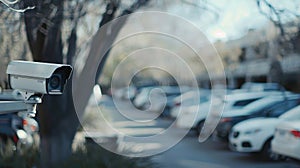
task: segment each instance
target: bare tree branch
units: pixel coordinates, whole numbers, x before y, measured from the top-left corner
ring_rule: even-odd
[[[261,14],[262,14],[266,17],[272,22],[273,22],[273,24],[279,28],[280,32],[280,33],[283,37],[285,33],[284,30],[282,23],[280,12],[281,10],[276,9],[273,5],[266,0],[257,0],[256,3],[257,1],[257,6]],[[270,11],[271,12],[267,13],[262,9],[262,3],[268,7]],[[275,15],[275,18],[273,18],[273,15]]]
[[[214,15],[215,19],[218,19],[219,17],[218,9],[214,6],[205,0],[203,0],[199,1],[203,3],[196,2],[192,2],[188,0],[180,0],[184,3],[195,7],[201,9],[205,11],[211,12]]]
[[[11,6],[15,5],[21,1],[19,0],[11,0],[13,1],[7,0],[0,0],[0,2],[1,2],[5,5],[10,9],[13,11],[22,13],[23,12],[27,11],[28,10],[33,9],[36,7],[34,6],[29,6],[23,9],[18,9]]]
[[[146,5],[150,0],[137,0],[136,2],[132,4],[129,8],[124,10],[120,16],[123,16],[134,12],[140,8],[141,7]]]
[[[280,35],[283,37],[287,35],[287,33],[285,30],[284,21],[287,17],[291,17],[291,21],[293,19],[298,19],[300,18],[300,14],[290,9],[285,8],[277,7],[273,4],[267,0],[256,0],[257,6],[259,10],[259,12],[272,22],[275,26],[279,28],[280,32]],[[267,8],[268,11],[266,11]],[[265,9],[264,8],[265,6]]]

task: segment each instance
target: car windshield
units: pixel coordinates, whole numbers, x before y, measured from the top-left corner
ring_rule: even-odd
[[[300,105],[290,110],[279,117],[280,118],[286,120],[300,120]]]
[[[252,102],[254,103],[247,104],[249,105],[244,106],[244,109],[249,110],[256,111],[254,110],[259,110],[266,107],[271,106],[281,101],[283,99],[268,98],[264,98],[259,100]]]
[[[245,100],[231,101],[224,101],[225,103],[224,109],[229,110],[227,109],[236,108],[241,108],[253,101],[257,100],[255,99],[249,99]]]
[[[252,94],[236,94],[227,96],[224,101],[225,105],[225,109],[237,108],[241,108],[244,107],[249,104],[257,100],[262,98],[263,96],[258,94],[254,94],[250,93]]]

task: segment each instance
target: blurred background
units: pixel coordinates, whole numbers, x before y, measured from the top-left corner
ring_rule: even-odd
[[[300,102],[300,78],[300,21],[300,0],[251,0],[247,1],[225,0],[105,0],[97,1],[77,0],[61,1],[53,0],[44,2],[32,0],[8,1],[2,0],[0,4],[0,89],[2,100],[16,99],[16,93],[10,90],[6,72],[7,64],[12,60],[25,60],[69,64],[74,66],[73,78],[83,82],[69,82],[65,94],[61,96],[45,96],[42,103],[38,108],[38,115],[32,120],[23,117],[21,126],[32,139],[26,149],[14,137],[5,131],[11,126],[0,128],[0,144],[1,152],[0,166],[7,167],[126,167],[237,167],[242,165],[247,167],[299,167],[300,153],[291,149],[300,149],[300,131],[297,106]],[[205,124],[210,127],[210,123],[204,124],[213,96],[211,88],[226,88],[227,95],[221,99],[225,104],[221,120],[212,136],[203,143],[198,143],[197,138]],[[138,137],[154,135],[172,126],[172,135],[161,142],[135,142],[114,132],[106,125],[104,119],[124,134]],[[137,31],[144,31],[153,26],[167,33],[178,35],[178,38],[157,33],[142,33],[122,38],[127,34]],[[162,12],[171,17],[161,18],[149,14],[142,17],[132,17],[128,14],[151,11]],[[181,139],[179,135],[186,135],[181,141],[165,152],[155,152],[163,149],[174,140]],[[150,62],[160,67],[168,67],[167,71],[160,68],[138,68]],[[128,15],[120,22],[113,24],[112,20]],[[30,132],[24,128],[30,124],[35,127]],[[13,117],[5,116],[3,120],[11,122]],[[146,123],[135,122],[129,119],[133,117]],[[193,76],[187,75],[186,67],[192,72]],[[131,156],[152,156],[144,158],[136,158]],[[195,29],[204,34],[199,37]],[[184,36],[184,42],[180,41],[180,36]],[[294,117],[283,116],[290,113]],[[145,52],[136,52],[151,48]],[[292,147],[283,145],[292,143]],[[215,59],[220,59],[222,66]],[[176,59],[170,57],[176,54]],[[267,120],[258,121],[258,118]],[[101,112],[97,111],[98,106]]]

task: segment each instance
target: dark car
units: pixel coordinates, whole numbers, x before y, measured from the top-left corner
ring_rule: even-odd
[[[270,96],[256,101],[248,105],[241,109],[232,111],[227,113],[223,116],[222,117],[215,131],[215,135],[219,138],[223,140],[228,140],[228,136],[230,132],[232,127],[236,124],[247,119],[258,117],[277,117],[279,116],[290,109],[300,104],[300,96],[298,95],[291,95],[287,96]]]

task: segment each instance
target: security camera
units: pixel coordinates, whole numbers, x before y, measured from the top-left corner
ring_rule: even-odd
[[[63,93],[65,84],[70,77],[72,71],[72,67],[68,65],[63,64],[43,63],[39,62],[21,61],[13,61],[8,64],[7,71],[8,76],[10,85],[12,89],[16,89],[22,92],[30,93],[35,94],[42,94],[59,95]]]
[[[12,102],[16,107],[12,109],[12,107],[8,107],[7,105],[0,102],[0,114],[7,113],[7,107],[10,112],[20,111],[19,113],[25,114],[31,117],[35,117],[37,104],[43,103],[41,98],[43,94],[58,95],[62,94],[67,81],[69,79],[72,72],[72,68],[70,65],[60,64],[45,63],[25,61],[13,61],[8,64],[7,71],[10,86],[18,96],[22,100]],[[25,103],[22,107],[16,106],[20,104]]]

